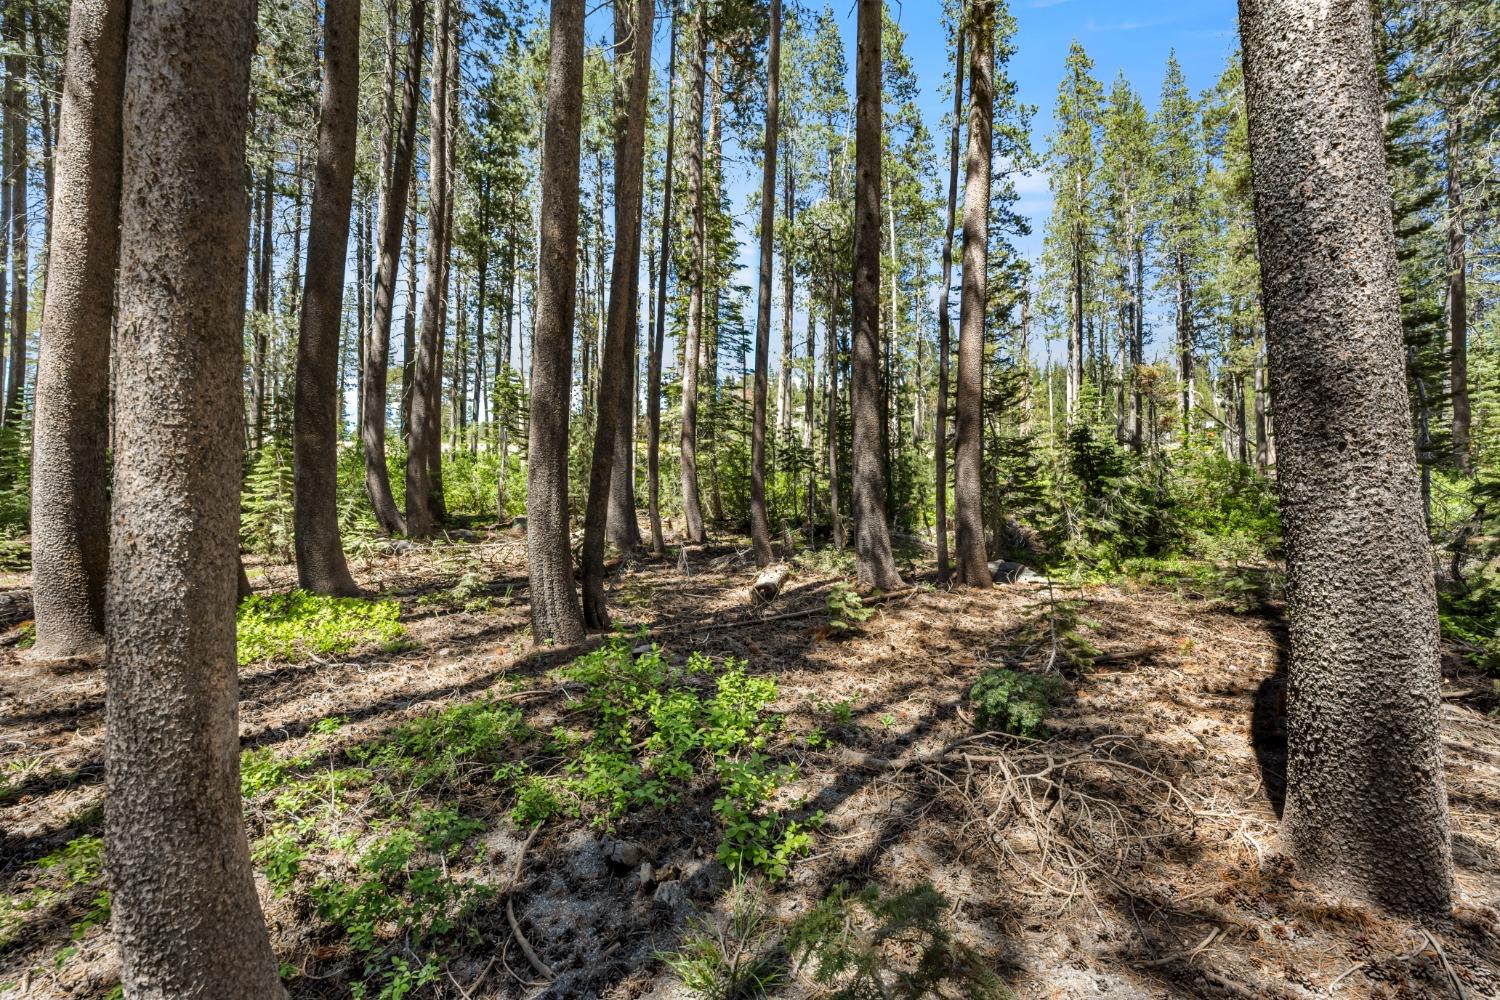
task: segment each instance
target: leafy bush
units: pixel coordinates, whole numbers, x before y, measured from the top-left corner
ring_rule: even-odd
[[[971,688],[970,697],[975,713],[976,722],[982,729],[1005,732],[1031,738],[1045,736],[1045,720],[1050,702],[1060,691],[1062,682],[1056,677],[1030,674],[1002,668],[985,671]]]
[[[399,606],[396,601],[329,597],[298,590],[283,594],[253,595],[240,603],[237,616],[238,658],[241,665],[272,659],[293,659],[309,655],[342,654],[369,643],[395,643],[406,631],[399,621]]]

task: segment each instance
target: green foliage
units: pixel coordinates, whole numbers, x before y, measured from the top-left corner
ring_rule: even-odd
[[[698,918],[675,950],[660,956],[665,964],[692,994],[705,1000],[751,1000],[765,996],[781,982],[784,976],[772,957],[771,920],[764,893],[752,882],[741,880],[730,890],[722,915]]]
[[[9,420],[0,429],[0,534],[21,533],[29,530],[31,491],[31,425],[29,412]]]
[[[978,953],[957,938],[947,924],[951,903],[928,883],[888,895],[872,884],[856,894],[843,882],[788,929],[783,945],[800,967],[810,969],[813,981],[825,989],[830,1000],[921,1000],[928,997],[957,996],[995,1000],[1011,995]]]
[[[293,467],[290,441],[273,435],[250,459],[244,480],[241,505],[241,545],[247,551],[290,561],[293,550]]]
[[[490,771],[504,758],[501,751],[527,733],[518,708],[485,695],[477,700],[458,704],[434,714],[423,715],[397,728],[380,741],[350,750],[351,758],[369,767],[402,776],[417,788],[458,780],[469,772]]]
[[[253,595],[240,603],[237,616],[238,656],[241,666],[270,659],[292,660],[303,657],[346,653],[360,646],[375,643],[392,644],[402,637],[405,631],[399,620],[398,602],[352,598],[336,598],[295,590],[285,594]]]
[[[811,846],[810,828],[822,821],[819,815],[799,823],[771,804],[778,790],[795,777],[795,765],[778,765],[766,752],[771,736],[780,730],[780,719],[767,711],[778,694],[774,680],[748,674],[744,663],[730,659],[718,664],[696,653],[680,669],[667,663],[656,646],[634,654],[625,638],[618,638],[563,670],[566,677],[585,686],[579,701],[592,728],[586,734],[554,733],[554,745],[564,755],[563,778],[520,777],[516,814],[538,819],[562,811],[588,816],[597,826],[608,827],[632,809],[667,806],[677,801],[700,773],[715,776],[720,790],[712,808],[725,824],[719,859],[736,872],[759,871],[773,878],[785,877],[793,860]],[[702,692],[703,681],[712,681],[712,693]]]
[[[1061,681],[1055,676],[1030,674],[1002,668],[984,671],[971,688],[970,695],[977,725],[986,730],[999,731],[1030,738],[1040,738],[1046,735],[1045,720],[1050,702],[1061,692]]]
[[[846,631],[868,620],[874,613],[873,609],[866,607],[859,593],[845,583],[837,583],[831,589],[826,599],[830,628],[841,631]]]

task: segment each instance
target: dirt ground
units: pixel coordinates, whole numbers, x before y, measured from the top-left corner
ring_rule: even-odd
[[[646,628],[671,658],[697,651],[746,659],[751,673],[775,676],[787,732],[806,734],[831,725],[818,706],[849,701],[852,709],[817,750],[795,740],[782,749],[799,767],[784,799],[826,817],[809,853],[768,895],[774,922],[790,921],[840,881],[902,888],[928,879],[952,902],[951,923],[1022,998],[1495,998],[1500,986],[1500,733],[1491,681],[1468,673],[1455,656],[1445,663],[1444,739],[1461,901],[1450,919],[1424,926],[1341,901],[1302,883],[1277,849],[1276,806],[1284,744],[1277,676],[1285,630],[1274,605],[1241,615],[1169,589],[1011,585],[984,592],[932,588],[932,565],[908,560],[905,579],[919,585],[883,601],[859,628],[831,630],[825,600],[840,575],[800,562],[780,599],[763,609],[749,604],[749,546],[724,545],[623,568],[608,581],[617,625]],[[718,834],[707,791],[676,809],[630,812],[608,839],[578,820],[550,820],[527,852],[519,882],[508,877],[526,838],[507,819],[510,804],[477,791],[463,805],[486,822],[485,844],[504,892],[472,923],[476,933],[423,995],[449,998],[687,997],[659,956],[723,902],[730,875],[713,857]],[[339,738],[368,739],[420,714],[494,690],[514,698],[530,725],[544,731],[566,706],[567,691],[547,674],[571,652],[530,652],[523,537],[506,531],[443,546],[400,546],[356,560],[354,573],[365,587],[399,597],[413,649],[254,666],[241,671],[242,743],[292,753],[311,746],[317,721],[336,714],[348,718]],[[20,897],[38,877],[36,861],[98,826],[102,794],[103,682],[99,673],[34,674],[17,657],[12,628],[0,672],[0,897]],[[88,900],[68,897],[25,917],[0,951],[0,996],[104,998],[119,978],[107,925],[68,939]],[[1040,742],[977,733],[966,696],[979,672],[994,665],[1061,672],[1066,685]],[[263,904],[294,998],[346,997],[355,969],[313,921],[263,886]],[[555,979],[538,982],[504,914],[506,903]],[[293,569],[273,563],[252,572],[259,590],[291,587]],[[776,996],[818,996],[806,976],[793,975]],[[482,610],[464,611],[474,592],[490,599]],[[472,581],[460,601],[451,592],[459,579]],[[620,842],[640,850],[622,865]],[[1069,653],[1094,661],[1080,670]]]

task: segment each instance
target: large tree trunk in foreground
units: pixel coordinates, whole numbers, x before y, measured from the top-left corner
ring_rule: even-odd
[[[1453,878],[1439,727],[1438,636],[1433,573],[1423,521],[1405,380],[1395,252],[1370,7],[1363,3],[1310,4],[1300,0],[1242,0],[1241,17],[1257,225],[1268,336],[1271,388],[1280,437],[1279,480],[1286,537],[1291,644],[1287,791],[1283,833],[1304,876],[1399,911],[1440,915],[1451,905]]]
[[[326,0],[324,17],[325,61],[317,159],[309,229],[306,275],[298,339],[294,413],[294,539],[299,585],[306,590],[333,596],[358,596],[361,592],[351,576],[342,547],[337,510],[338,413],[342,404],[342,388],[336,380],[355,159],[355,130],[358,92],[360,0]]]
[[[936,409],[935,450],[935,478],[937,569],[939,582],[946,582],[950,574],[947,519],[948,453],[947,434],[951,344],[951,316],[950,301],[953,231],[955,224],[964,73],[964,59],[966,31],[960,19],[956,36],[954,103],[950,147],[949,185],[942,255],[942,279],[938,301],[939,340],[938,345],[938,395]]]
[[[385,450],[387,419],[387,387],[394,292],[398,272],[403,232],[412,179],[412,166],[426,16],[426,0],[414,0],[404,86],[402,116],[391,159],[391,175],[381,207],[379,231],[379,253],[370,336],[364,357],[361,427],[366,486],[378,524],[388,534],[405,533],[405,521],[393,498]]]
[[[106,840],[112,907],[111,926],[122,952],[124,995],[145,1000],[191,997],[272,1000],[284,996],[252,879],[240,794],[235,613],[241,470],[240,384],[246,259],[245,140],[255,16],[254,0],[158,0],[132,4],[123,117],[123,176],[117,348],[115,480],[107,606],[108,641]]]
[[[441,421],[442,343],[446,318],[449,269],[448,262],[451,191],[449,161],[451,63],[449,51],[453,43],[449,0],[437,0],[434,13],[433,77],[431,103],[431,148],[429,174],[428,248],[420,330],[412,372],[411,421],[406,470],[406,525],[409,536],[426,539],[439,531],[442,519],[441,487],[435,472],[441,464]]]
[[[33,598],[37,640],[29,657],[36,663],[98,658],[104,651],[104,595],[108,553],[107,474],[109,349],[119,243],[121,110],[128,6],[126,0],[76,0],[71,7],[66,68],[68,83],[61,100],[50,274],[38,362],[32,472]]]
[[[882,454],[882,397],[879,317],[881,158],[882,153],[881,4],[878,0],[859,0],[856,70],[856,164],[853,269],[852,369],[851,400],[853,423],[853,498],[857,578],[863,586],[891,589],[903,585],[893,559],[885,510],[885,487]]]
[[[607,324],[599,382],[598,407],[584,527],[582,560],[584,620],[588,627],[608,629],[610,622],[603,592],[604,549],[619,426],[630,419],[633,390],[633,366],[630,346],[635,336],[633,305],[639,268],[643,172],[653,6],[650,0],[640,0],[633,12],[622,2],[617,2],[615,19],[616,59],[628,63],[628,71],[617,70],[616,123],[615,243],[610,286]]]
[[[955,466],[955,549],[958,581],[965,586],[990,587],[993,583],[987,564],[982,505],[982,414],[983,348],[987,294],[989,200],[991,181],[991,141],[994,87],[993,0],[978,0],[971,10],[970,100],[963,229],[963,261],[957,382]]]
[[[705,0],[700,0],[695,22],[694,51],[687,118],[694,130],[691,144],[688,176],[689,196],[692,208],[693,246],[691,252],[688,333],[683,356],[680,458],[686,544],[700,544],[707,542],[699,493],[697,454],[697,430],[700,348],[703,329],[707,255],[704,162],[704,113],[706,82],[707,23],[704,8]]]
[[[658,557],[665,554],[664,536],[660,513],[660,453],[661,387],[667,302],[667,276],[670,264],[670,238],[672,226],[672,211],[675,129],[675,102],[674,98],[676,46],[678,34],[677,12],[674,4],[670,32],[667,91],[667,133],[663,182],[660,265],[654,321],[655,325],[648,360],[647,412],[648,432],[648,515],[652,537],[652,553]]]
[[[551,44],[543,154],[538,280],[531,382],[528,478],[527,486],[529,591],[534,642],[567,645],[581,641],[586,633],[574,581],[569,537],[567,452],[578,247],[579,179],[584,13],[583,0],[551,0]]]
[[[772,307],[773,257],[779,103],[781,0],[770,0],[770,32],[767,74],[765,133],[761,198],[760,243],[753,395],[750,513],[752,544],[757,565],[764,567],[772,561],[765,490],[765,464],[768,393],[770,328]],[[789,296],[792,292],[788,284],[783,293]]]

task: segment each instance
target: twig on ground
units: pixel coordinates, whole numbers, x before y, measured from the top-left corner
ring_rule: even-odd
[[[509,924],[515,939],[534,970],[542,977],[549,980],[555,978],[555,974],[538,955],[522,931],[513,909],[512,900],[515,887],[520,883],[525,857],[542,824],[538,823],[532,829],[517,857],[513,872],[511,891],[506,900],[506,911]]]

